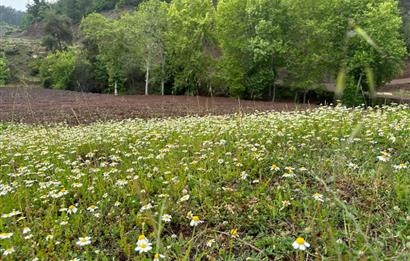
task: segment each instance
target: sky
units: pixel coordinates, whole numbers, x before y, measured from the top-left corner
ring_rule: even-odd
[[[31,2],[31,0],[0,0],[0,5],[11,7],[13,8],[21,11],[25,11],[27,3]],[[56,2],[53,0],[49,0],[46,2]]]
[[[28,0],[0,0],[0,5],[11,7],[18,10],[23,11],[27,10],[26,9],[26,4],[30,1]]]

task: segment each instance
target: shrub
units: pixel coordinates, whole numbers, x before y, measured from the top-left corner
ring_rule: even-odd
[[[10,76],[10,71],[8,67],[7,62],[5,58],[0,58],[0,85],[5,85],[7,82]]]
[[[78,57],[76,51],[72,49],[66,51],[58,51],[47,56],[42,63],[40,67],[40,76],[43,82],[44,87],[48,88],[63,89],[67,89],[69,85],[72,75],[75,69]]]
[[[67,88],[74,91],[89,92],[102,92],[101,86],[97,84],[95,69],[91,63],[87,59],[83,57],[79,57],[76,60],[75,68],[72,73],[70,80],[69,86]]]
[[[350,78],[346,81],[346,85],[341,98],[342,104],[348,106],[358,106],[365,103],[365,99],[361,93],[360,89],[359,88],[355,82]]]

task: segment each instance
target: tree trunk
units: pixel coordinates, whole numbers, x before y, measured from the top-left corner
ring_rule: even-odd
[[[148,95],[149,82],[150,70],[150,65],[149,61],[147,61],[146,70],[146,78],[145,91],[145,95]]]
[[[117,80],[115,82],[114,91],[114,95],[117,96],[118,95],[118,91]]]
[[[165,88],[165,56],[163,52],[162,53],[162,60],[161,69],[162,73],[161,88],[161,92],[162,96],[164,96]]]
[[[273,79],[272,88],[273,89],[269,88],[269,95],[272,95],[272,102],[275,102],[276,94],[276,85],[275,83],[277,78],[277,74],[274,65],[275,58],[273,54],[272,57],[272,64],[271,68]]]
[[[272,102],[275,102],[276,96],[276,85],[277,84],[273,83],[273,89],[272,98]]]

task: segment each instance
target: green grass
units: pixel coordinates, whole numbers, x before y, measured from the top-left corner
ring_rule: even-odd
[[[319,260],[323,259],[334,260],[407,260],[410,253],[410,108],[402,106],[394,106],[366,110],[324,107],[310,111],[251,115],[216,116],[153,120],[136,120],[76,127],[52,126],[3,125],[0,132],[0,214],[7,216],[14,209],[22,213],[0,219],[0,233],[14,233],[10,238],[0,240],[1,253],[12,246],[15,252],[1,258],[13,260],[31,260],[36,257],[40,260],[67,260],[73,258],[84,260],[151,260],[156,252],[164,255],[166,260]],[[151,242],[153,249],[143,255],[135,251],[136,244],[141,233]],[[297,237],[303,237],[311,246],[304,251],[293,249],[292,244]],[[193,214],[204,222],[195,227],[189,225]],[[80,237],[90,237],[90,244],[82,246],[76,244]],[[172,215],[171,223],[160,221],[163,214]],[[74,205],[78,212],[69,214],[66,209]],[[152,204],[152,208],[141,212],[142,205]],[[94,205],[98,208],[91,212],[89,207]]]

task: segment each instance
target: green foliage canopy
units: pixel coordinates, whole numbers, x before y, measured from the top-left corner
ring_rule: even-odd
[[[275,96],[277,83],[306,92],[323,89],[325,83],[334,82],[340,71],[346,73],[349,83],[367,92],[371,86],[380,86],[394,78],[401,70],[406,53],[405,45],[401,33],[402,21],[396,0],[223,0],[216,2],[204,0],[175,0],[168,4],[159,0],[149,0],[142,3],[136,11],[123,14],[119,19],[112,19],[93,13],[82,20],[80,28],[86,55],[93,67],[96,75],[107,75],[111,87],[115,82],[124,87],[132,76],[141,82],[145,81],[145,94],[152,83],[161,83],[163,94],[165,81],[171,86],[175,94],[213,93],[212,89],[215,85],[226,86],[232,97],[261,98]]]
[[[206,88],[210,85],[212,73],[212,68],[215,58],[216,41],[214,33],[215,29],[215,9],[211,1],[197,0],[173,0],[169,8],[168,15],[167,51],[169,58],[169,62],[170,70],[174,79],[174,89],[176,93],[197,94],[200,88]]]
[[[45,37],[43,39],[43,44],[48,50],[52,51],[59,50],[61,51],[66,49],[68,45],[72,42],[73,38],[72,32],[70,26],[71,28],[71,21],[69,17],[63,15],[57,14],[54,10],[50,10],[46,12],[44,20],[45,25],[44,28]]]
[[[8,67],[6,59],[0,57],[0,85],[5,85],[7,82],[10,76],[10,71]]]
[[[40,75],[43,80],[44,86],[53,88],[58,89],[67,89],[68,86],[75,68],[78,57],[78,55],[75,50],[71,49],[66,51],[57,51],[48,55],[44,60],[40,68]]]

